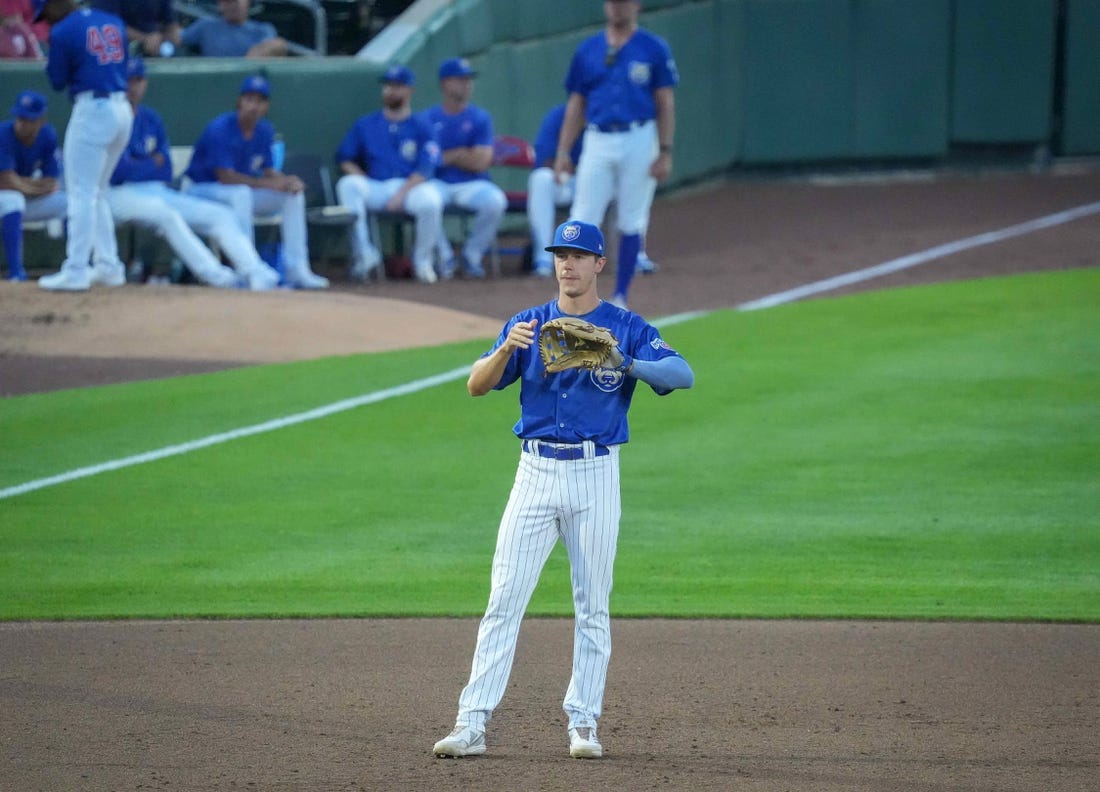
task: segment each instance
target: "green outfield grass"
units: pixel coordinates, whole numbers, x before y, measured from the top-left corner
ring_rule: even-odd
[[[622,453],[624,512],[613,602],[615,615],[1100,620],[1100,270],[1083,270],[968,282],[819,300],[750,313],[727,311],[669,327],[664,335],[696,368],[696,389],[661,398],[640,387],[632,413],[632,439]],[[462,379],[273,432],[0,500],[0,618],[350,615],[479,615],[484,607],[496,527],[513,475],[519,448],[509,432],[517,412],[515,389],[471,400]],[[246,426],[468,365],[489,340],[410,352],[355,356],[0,400],[0,488]],[[532,605],[533,614],[570,614],[567,562],[559,548],[551,558]]]

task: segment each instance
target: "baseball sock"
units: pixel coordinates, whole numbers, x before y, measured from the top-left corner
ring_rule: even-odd
[[[23,213],[16,211],[4,215],[0,224],[0,234],[2,234],[4,251],[6,256],[9,277],[13,280],[25,280],[26,276],[23,265],[23,239],[22,225]]]
[[[620,240],[616,276],[616,295],[625,298],[634,275],[641,243],[641,234],[623,234]]]

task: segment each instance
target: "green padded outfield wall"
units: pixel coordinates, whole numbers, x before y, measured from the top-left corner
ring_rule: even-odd
[[[1066,44],[1063,63],[1064,69],[1064,98],[1060,153],[1071,155],[1095,154],[1100,152],[1100,53],[1100,0],[1068,0],[1066,10]]]
[[[953,47],[954,66],[952,84],[952,139],[958,142],[1011,143],[1047,141],[1051,135],[1054,82],[1054,60],[1056,29],[1056,0],[955,0]],[[1093,30],[1094,49],[1098,31]]]

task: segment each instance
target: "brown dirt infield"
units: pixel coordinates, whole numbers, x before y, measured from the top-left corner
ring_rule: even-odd
[[[434,760],[429,747],[449,728],[473,647],[476,620],[336,620],[0,623],[0,790],[562,790],[597,789],[984,792],[1085,792],[1100,778],[1100,625],[705,620],[618,620],[601,733],[608,757],[595,763],[568,759],[560,703],[568,675],[572,630],[569,620],[531,620],[524,624],[512,684],[490,728],[488,755],[463,761]],[[553,285],[518,275],[513,266],[499,279],[427,287],[408,281],[339,286],[328,294],[251,294],[178,287],[128,287],[79,295],[43,294],[31,284],[0,283],[0,396],[268,362],[493,335],[507,315],[553,295]],[[1047,174],[916,174],[913,178],[840,182],[743,180],[703,186],[659,198],[648,245],[662,271],[635,281],[631,307],[650,317],[732,305],[967,237],[1100,200],[1100,172],[1080,166]],[[1100,216],[1095,216],[953,255],[855,288],[888,288],[933,281],[1100,264]]]

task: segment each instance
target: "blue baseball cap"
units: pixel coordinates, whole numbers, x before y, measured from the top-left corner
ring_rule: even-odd
[[[39,22],[48,0],[32,0],[32,9],[33,15],[32,22],[36,23]]]
[[[596,254],[601,257],[604,255],[605,243],[603,234],[598,227],[592,224],[574,220],[569,220],[557,227],[552,244],[544,249],[553,252],[560,248],[568,248],[577,249]]]
[[[439,70],[439,78],[440,80],[450,77],[473,77],[477,76],[478,72],[472,68],[468,60],[464,58],[452,58],[443,62]]]
[[[28,120],[37,120],[46,112],[47,100],[42,94],[32,90],[24,90],[17,97],[12,109],[13,116]]]
[[[243,82],[239,92],[240,94],[253,93],[258,94],[266,98],[270,98],[270,83],[266,78],[260,75],[253,75],[246,78]]]
[[[410,86],[415,85],[415,75],[408,67],[398,64],[394,64],[387,68],[385,72],[379,77],[380,82],[392,82]]]
[[[127,79],[144,79],[146,76],[146,70],[144,60],[139,57],[130,57],[126,65],[126,75]]]

